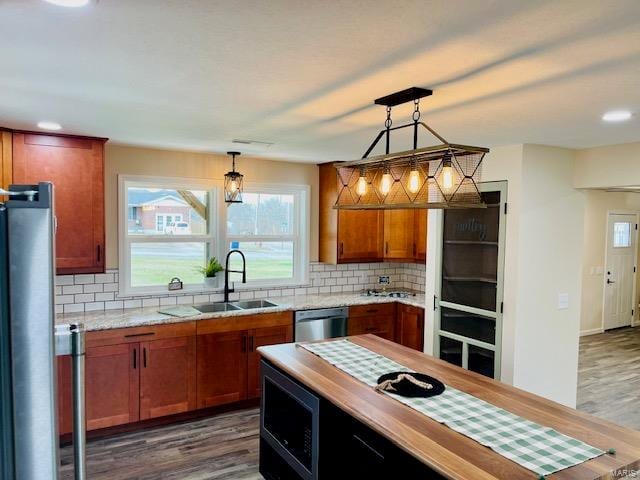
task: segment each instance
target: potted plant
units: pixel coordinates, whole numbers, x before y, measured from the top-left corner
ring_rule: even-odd
[[[217,272],[225,270],[215,257],[211,257],[204,267],[198,268],[198,271],[204,275],[204,282],[207,287],[211,288],[215,287],[215,279]]]

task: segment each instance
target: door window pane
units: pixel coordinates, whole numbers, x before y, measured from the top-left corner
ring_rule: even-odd
[[[468,345],[468,369],[475,372],[479,373],[488,377],[494,378],[495,352],[479,347],[472,345]]]
[[[186,284],[201,284],[204,276],[196,269],[203,266],[206,260],[207,252],[207,244],[203,242],[191,242],[187,243],[131,243],[131,287],[167,285],[173,277],[178,277]]]
[[[230,244],[230,249],[239,249],[244,253],[246,260],[247,281],[273,279],[292,279],[294,275],[294,250],[292,241],[263,241],[259,242],[233,241]],[[230,268],[233,270],[240,270],[242,266],[241,261],[241,257],[237,254],[233,254],[230,260]]]
[[[448,338],[448,337],[440,336],[440,357],[441,359],[458,366],[462,366],[462,354],[463,346],[462,342]]]
[[[208,195],[207,191],[136,187],[128,187],[127,192],[128,226],[128,234],[133,235],[206,235],[208,231]]]
[[[293,235],[294,204],[294,194],[278,194],[250,193],[244,192],[242,204],[231,204],[228,209],[227,234],[231,236],[272,236]]]
[[[614,222],[614,235],[613,244],[614,248],[626,248],[631,246],[631,224],[628,222]]]
[[[441,321],[440,330],[449,332],[495,345],[496,325],[495,319],[488,317],[442,307],[441,310]]]

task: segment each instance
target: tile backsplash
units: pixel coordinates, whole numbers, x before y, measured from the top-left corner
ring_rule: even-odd
[[[235,293],[230,294],[230,299],[254,299],[294,295],[357,292],[372,288],[378,288],[378,277],[382,275],[391,277],[388,289],[409,289],[421,292],[425,290],[425,264],[397,263],[367,263],[334,265],[319,263],[310,263],[309,284],[298,287],[249,289],[237,289]],[[140,296],[119,296],[118,269],[112,269],[103,274],[84,274],[56,276],[56,313],[65,313],[146,307],[155,307],[179,304],[192,304],[223,301],[222,289],[218,289],[208,292],[189,293],[181,292]]]

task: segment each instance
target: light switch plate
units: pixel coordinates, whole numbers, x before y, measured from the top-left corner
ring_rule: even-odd
[[[378,283],[381,285],[389,285],[390,283],[390,277],[388,276],[379,276],[379,278]]]
[[[558,296],[558,308],[559,310],[568,309],[569,307],[569,294],[567,293],[559,293]]]

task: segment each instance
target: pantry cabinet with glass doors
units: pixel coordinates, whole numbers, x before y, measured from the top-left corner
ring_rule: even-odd
[[[486,208],[456,209],[445,209],[442,216],[442,235],[437,268],[441,272],[436,286],[434,351],[436,356],[451,363],[493,378],[500,378],[503,295],[505,229],[507,209],[506,198],[508,182],[487,182],[478,184]]]

